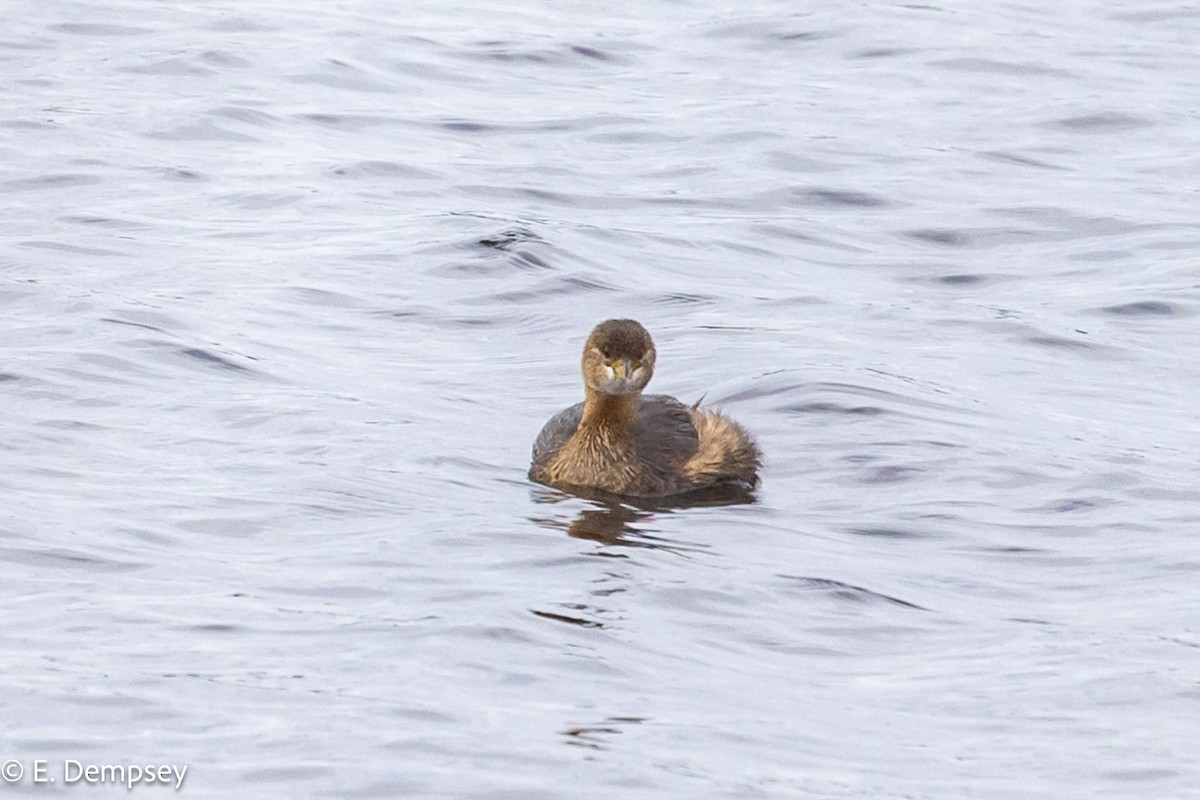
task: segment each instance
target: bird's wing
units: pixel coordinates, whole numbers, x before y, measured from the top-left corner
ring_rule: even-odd
[[[580,402],[562,411],[549,420],[544,426],[534,443],[532,459],[535,464],[555,453],[567,442],[577,429],[581,419],[584,404]]]

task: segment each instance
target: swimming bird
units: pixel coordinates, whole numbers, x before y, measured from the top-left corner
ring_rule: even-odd
[[[757,485],[762,452],[743,426],[716,411],[685,405],[671,396],[641,393],[655,372],[656,350],[649,332],[638,322],[629,318],[604,321],[593,329],[584,346],[581,362],[585,399],[557,414],[547,422],[534,443],[529,477],[536,482],[562,488],[590,489],[628,497],[667,497],[737,483],[752,488]]]

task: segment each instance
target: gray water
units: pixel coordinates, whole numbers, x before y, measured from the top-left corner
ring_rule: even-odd
[[[1196,482],[1200,432],[1200,13],[1193,4],[1097,2],[820,5],[781,2],[527,3],[9,2],[0,10],[0,553],[0,749],[24,770],[9,796],[128,796],[125,787],[64,785],[61,764],[187,765],[186,797],[1194,798],[1200,795],[1200,492]],[[607,317],[637,317],[656,335],[660,362],[651,390],[720,406],[757,435],[767,456],[763,485],[752,505],[687,508],[609,507],[528,483],[529,445],[546,418],[581,397],[577,354],[590,326]],[[46,760],[54,785],[31,782],[34,759]]]

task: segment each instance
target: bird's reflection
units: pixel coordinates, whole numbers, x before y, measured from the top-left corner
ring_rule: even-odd
[[[574,538],[589,539],[608,545],[620,545],[634,547],[643,547],[670,546],[670,542],[647,533],[644,526],[639,526],[637,522],[651,519],[654,514],[617,504],[606,504],[598,507],[581,510],[567,526],[567,534]]]
[[[753,493],[740,486],[722,486],[665,500],[624,498],[593,491],[580,491],[570,494],[553,489],[539,487],[533,490],[533,501],[543,504],[555,504],[581,497],[592,502],[592,507],[581,509],[570,522],[557,518],[533,518],[535,522],[550,527],[565,529],[568,535],[574,538],[588,539],[610,546],[651,548],[680,553],[693,552],[705,549],[704,545],[671,539],[654,534],[651,521],[662,515],[692,508],[747,504],[755,502]]]
[[[648,548],[689,559],[712,551],[709,545],[664,537],[655,525],[663,516],[697,508],[755,503],[754,495],[748,489],[736,487],[714,487],[695,494],[663,500],[632,500],[589,491],[570,493],[547,487],[532,488],[532,500],[543,506],[565,504],[560,511],[530,518],[536,525],[565,531],[572,538],[592,540],[602,545],[585,555],[617,559],[633,559],[629,548]],[[578,629],[590,629],[603,637],[623,627],[627,620],[639,613],[640,601],[630,603],[620,598],[637,580],[637,561],[608,561],[590,581],[568,600],[529,609],[536,618],[556,624],[566,624]],[[626,726],[646,722],[641,716],[611,716],[581,724],[574,720],[558,731],[567,745],[598,751],[604,751]],[[604,662],[602,656],[587,649],[576,648],[572,655]],[[596,641],[589,636],[584,642]],[[581,500],[587,505],[579,508]]]

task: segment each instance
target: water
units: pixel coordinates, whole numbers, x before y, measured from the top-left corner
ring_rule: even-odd
[[[186,764],[188,797],[431,797],[1194,798],[1200,793],[1197,488],[1200,274],[1196,264],[1200,12],[1183,3],[872,5],[799,11],[786,2],[429,4],[198,3],[12,3],[0,11],[0,298],[3,309],[0,547],[4,560],[0,753],[27,770],[12,796],[65,794],[61,764]],[[768,458],[756,504],[676,509],[608,508],[527,483],[528,448],[545,418],[579,399],[578,350],[591,325],[609,316],[636,316],[656,334],[660,365],[651,390],[717,403],[757,434]],[[54,786],[31,784],[33,759],[47,759]],[[74,788],[91,796],[125,796],[124,787]]]

